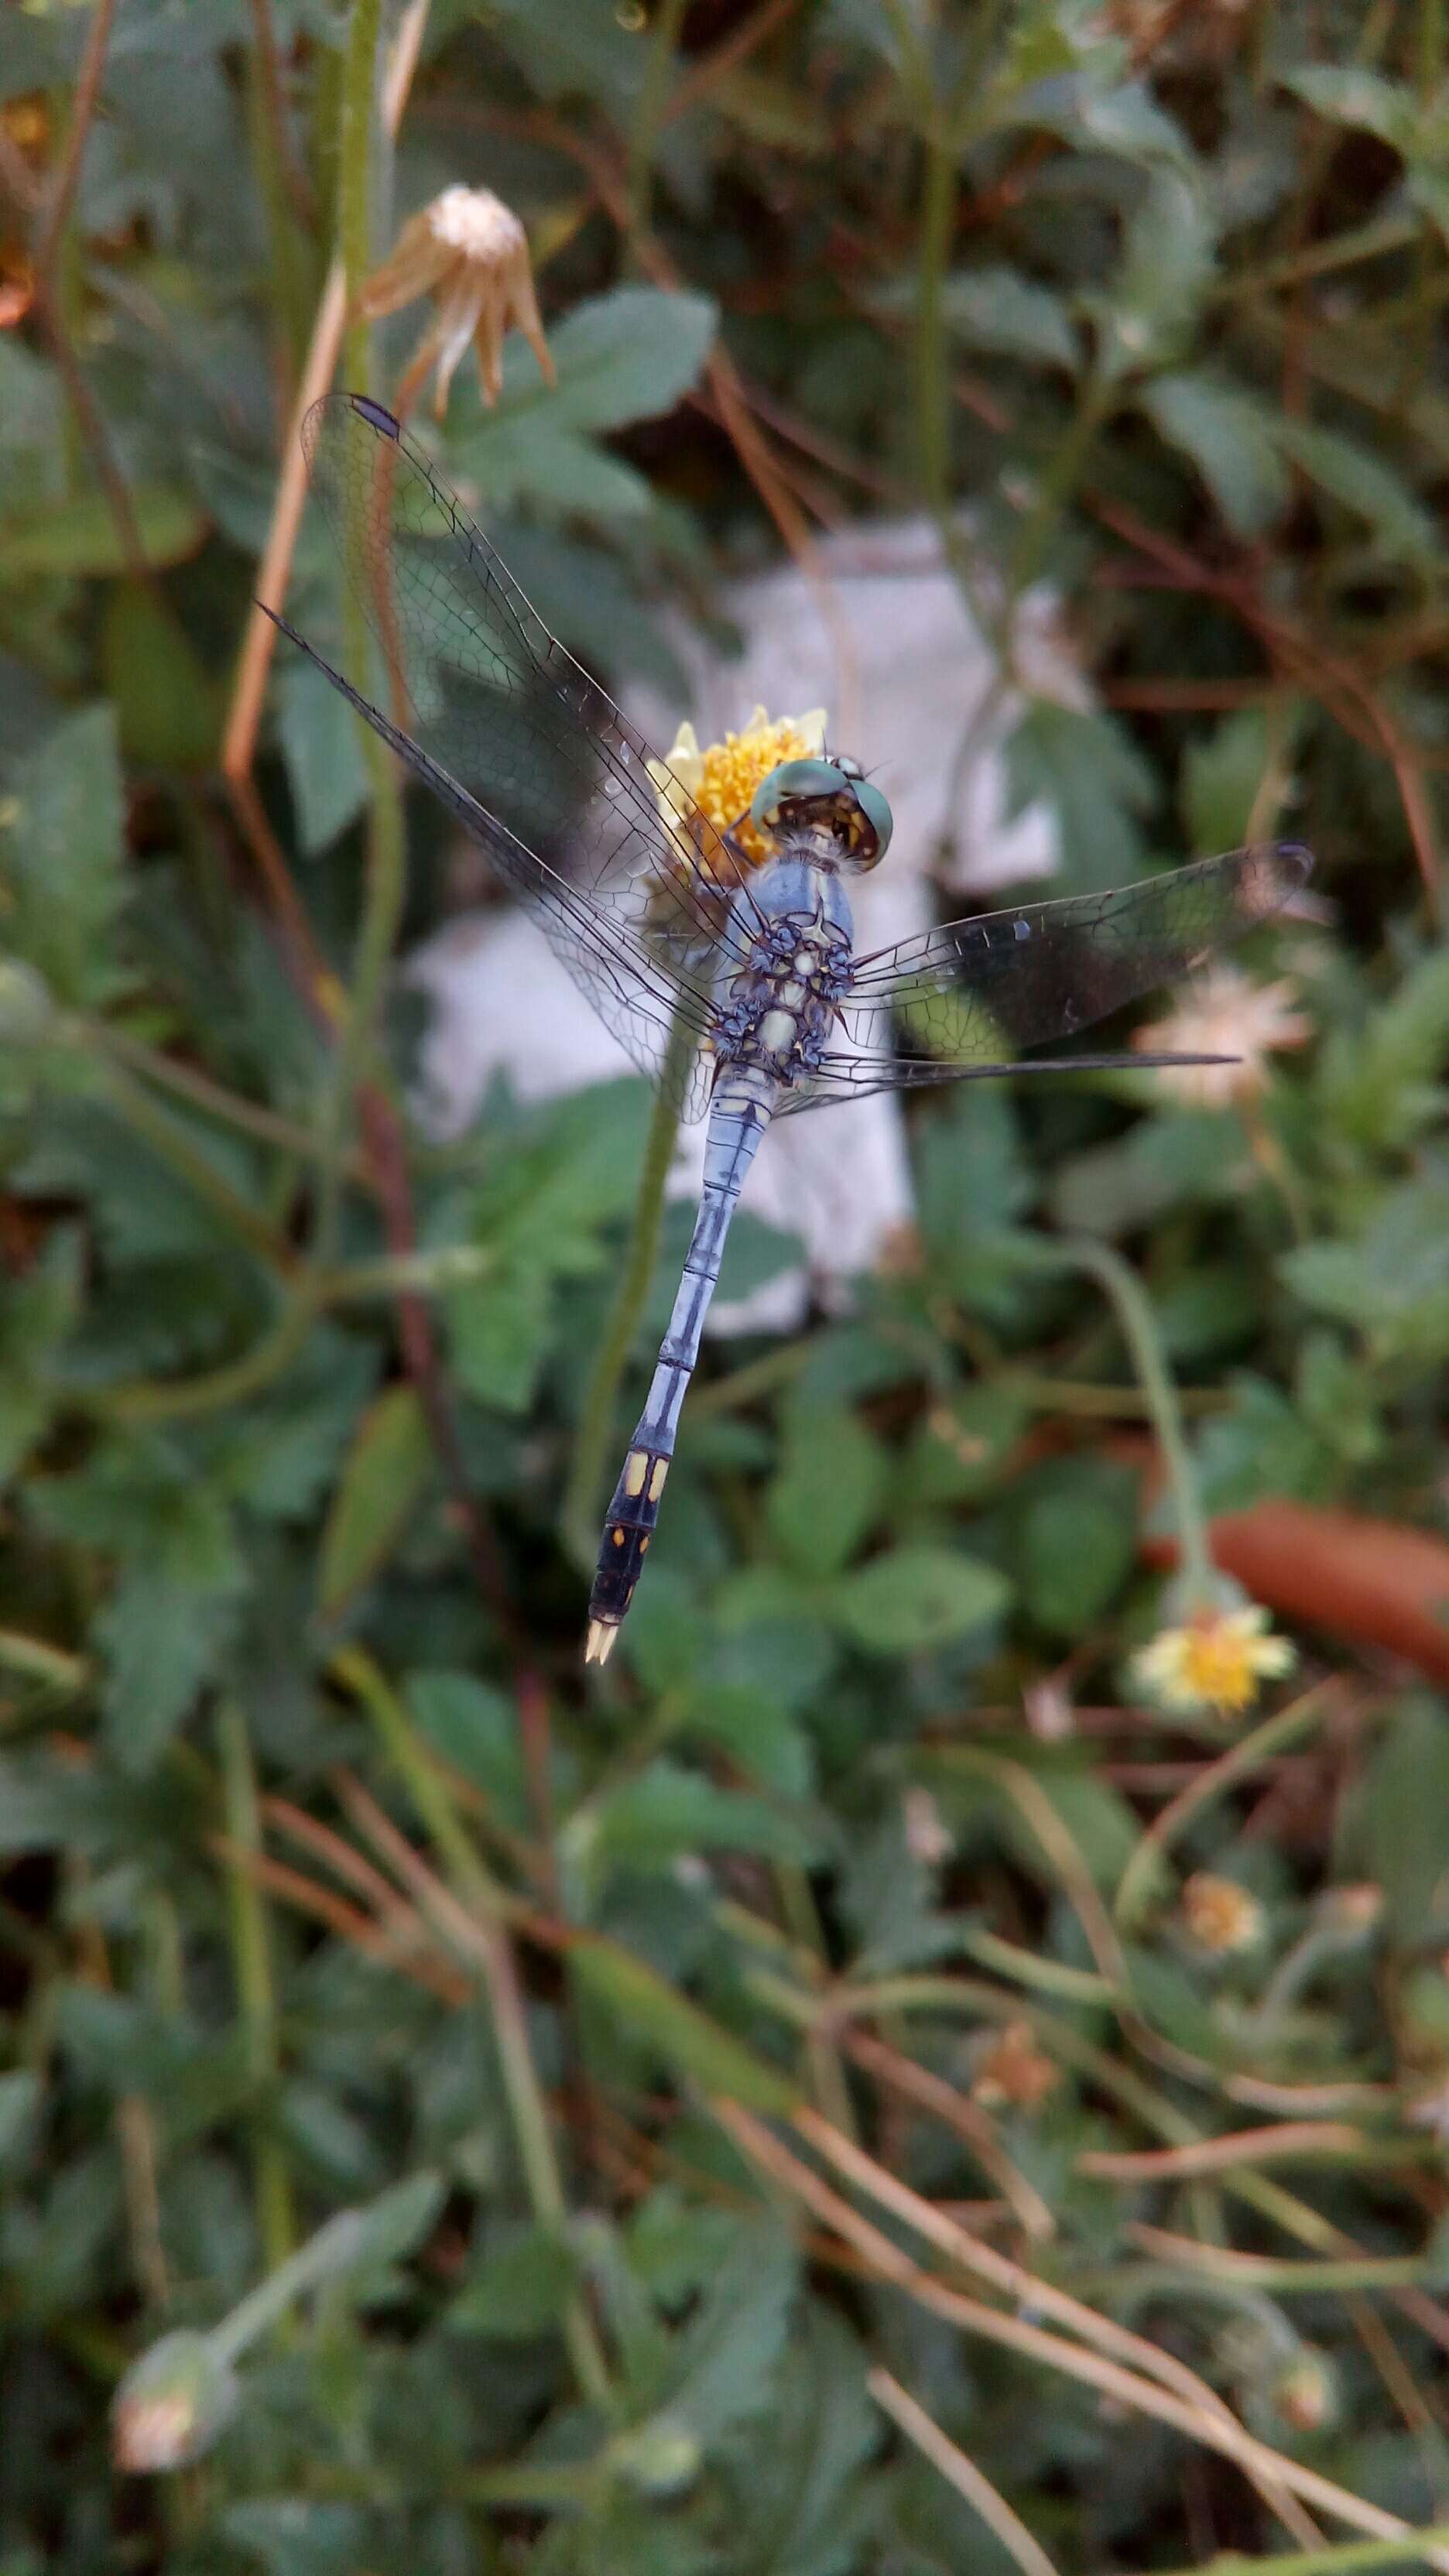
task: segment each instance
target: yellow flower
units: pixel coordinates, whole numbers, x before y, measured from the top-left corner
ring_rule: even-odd
[[[1244,1950],[1254,1944],[1262,1928],[1262,1908],[1252,1893],[1232,1880],[1202,1870],[1187,1878],[1181,1896],[1182,1917],[1190,1934],[1203,1951],[1223,1955]]]
[[[442,418],[455,368],[471,341],[476,349],[483,401],[491,407],[500,389],[502,348],[507,329],[517,327],[529,342],[547,384],[555,383],[555,368],[545,340],[530,267],[527,236],[517,216],[492,191],[453,184],[405,223],[390,256],[363,286],[361,312],[370,320],[392,314],[425,293],[434,298],[436,313],[413,358],[405,381],[415,382],[436,363],[435,412]]]
[[[763,706],[756,706],[743,730],[700,749],[692,724],[682,721],[667,760],[647,763],[663,817],[681,859],[693,874],[701,865],[697,817],[701,815],[721,833],[735,825],[735,845],[756,865],[766,856],[765,843],[746,815],[756,787],[782,761],[823,754],[827,720],[824,708],[772,720]]]
[[[1154,1079],[1182,1099],[1205,1106],[1223,1106],[1253,1096],[1265,1086],[1270,1053],[1304,1044],[1313,1034],[1313,1022],[1292,1007],[1298,996],[1289,978],[1259,985],[1234,966],[1217,965],[1202,977],[1197,987],[1184,993],[1163,1018],[1135,1030],[1133,1047],[1151,1053],[1220,1054],[1237,1059],[1229,1063],[1162,1070]]]
[[[1280,1677],[1292,1669],[1297,1652],[1289,1640],[1269,1633],[1269,1612],[1252,1603],[1235,1609],[1207,1609],[1180,1626],[1164,1629],[1132,1659],[1133,1680],[1166,1710],[1186,1714],[1209,1712],[1240,1717],[1253,1705],[1263,1681]]]

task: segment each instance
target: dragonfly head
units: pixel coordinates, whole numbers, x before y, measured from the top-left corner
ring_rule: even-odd
[[[763,836],[803,835],[824,843],[830,865],[861,874],[873,868],[886,853],[894,826],[886,796],[860,774],[859,764],[848,757],[795,759],[776,765],[757,787],[750,806],[751,819]]]

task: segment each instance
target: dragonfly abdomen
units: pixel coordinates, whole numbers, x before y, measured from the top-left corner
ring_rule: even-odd
[[[656,1524],[685,1394],[698,1357],[705,1315],[717,1281],[726,1237],[745,1177],[776,1104],[777,1086],[758,1065],[729,1066],[721,1073],[710,1116],[701,1202],[669,1324],[660,1351],[644,1412],[637,1424],[607,1512],[590,1602],[586,1661],[605,1661],[630,1604]]]

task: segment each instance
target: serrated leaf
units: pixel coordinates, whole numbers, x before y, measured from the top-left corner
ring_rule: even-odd
[[[89,1006],[107,997],[119,979],[112,938],[125,897],[123,795],[114,712],[96,705],[64,719],[13,772],[0,839],[0,869],[9,898],[5,927],[8,941],[49,983],[59,1000]]]
[[[110,1602],[97,1618],[93,1633],[106,1661],[104,1704],[108,1737],[120,1762],[133,1772],[149,1769],[219,1664],[235,1632],[247,1576],[240,1563],[218,1579],[181,1584],[163,1568],[136,1561],[121,1574]]]
[[[411,1518],[431,1471],[431,1450],[427,1426],[417,1394],[408,1383],[387,1388],[363,1414],[324,1525],[320,1543],[317,1582],[318,1608],[325,1617],[334,1616],[352,1593],[373,1578],[387,1560]]]
[[[921,1544],[897,1547],[837,1580],[826,1599],[833,1622],[858,1645],[875,1654],[900,1655],[929,1650],[960,1640],[1002,1615],[1010,1600],[1010,1585],[996,1568],[948,1548]]]
[[[1269,409],[1243,390],[1200,370],[1156,376],[1142,387],[1137,400],[1162,437],[1198,469],[1233,532],[1246,538],[1260,534],[1285,508],[1290,492],[1289,479],[1274,440],[1274,419]]]
[[[558,378],[553,389],[541,383],[535,362],[509,350],[500,400],[456,441],[453,454],[460,473],[487,497],[490,509],[507,508],[522,495],[553,511],[575,509],[602,515],[644,512],[649,488],[635,470],[593,443],[599,435],[671,410],[696,379],[716,330],[717,310],[709,298],[628,285],[578,306],[549,338]]]

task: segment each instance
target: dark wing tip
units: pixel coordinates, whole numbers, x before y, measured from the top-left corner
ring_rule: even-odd
[[[1278,911],[1305,883],[1315,867],[1313,855],[1304,845],[1291,842],[1276,842],[1250,847],[1243,855],[1244,863],[1237,887],[1237,903],[1249,922],[1264,921]]]
[[[365,395],[350,392],[345,398],[355,412],[374,428],[395,441],[400,438],[400,424],[396,417],[381,403]]]

